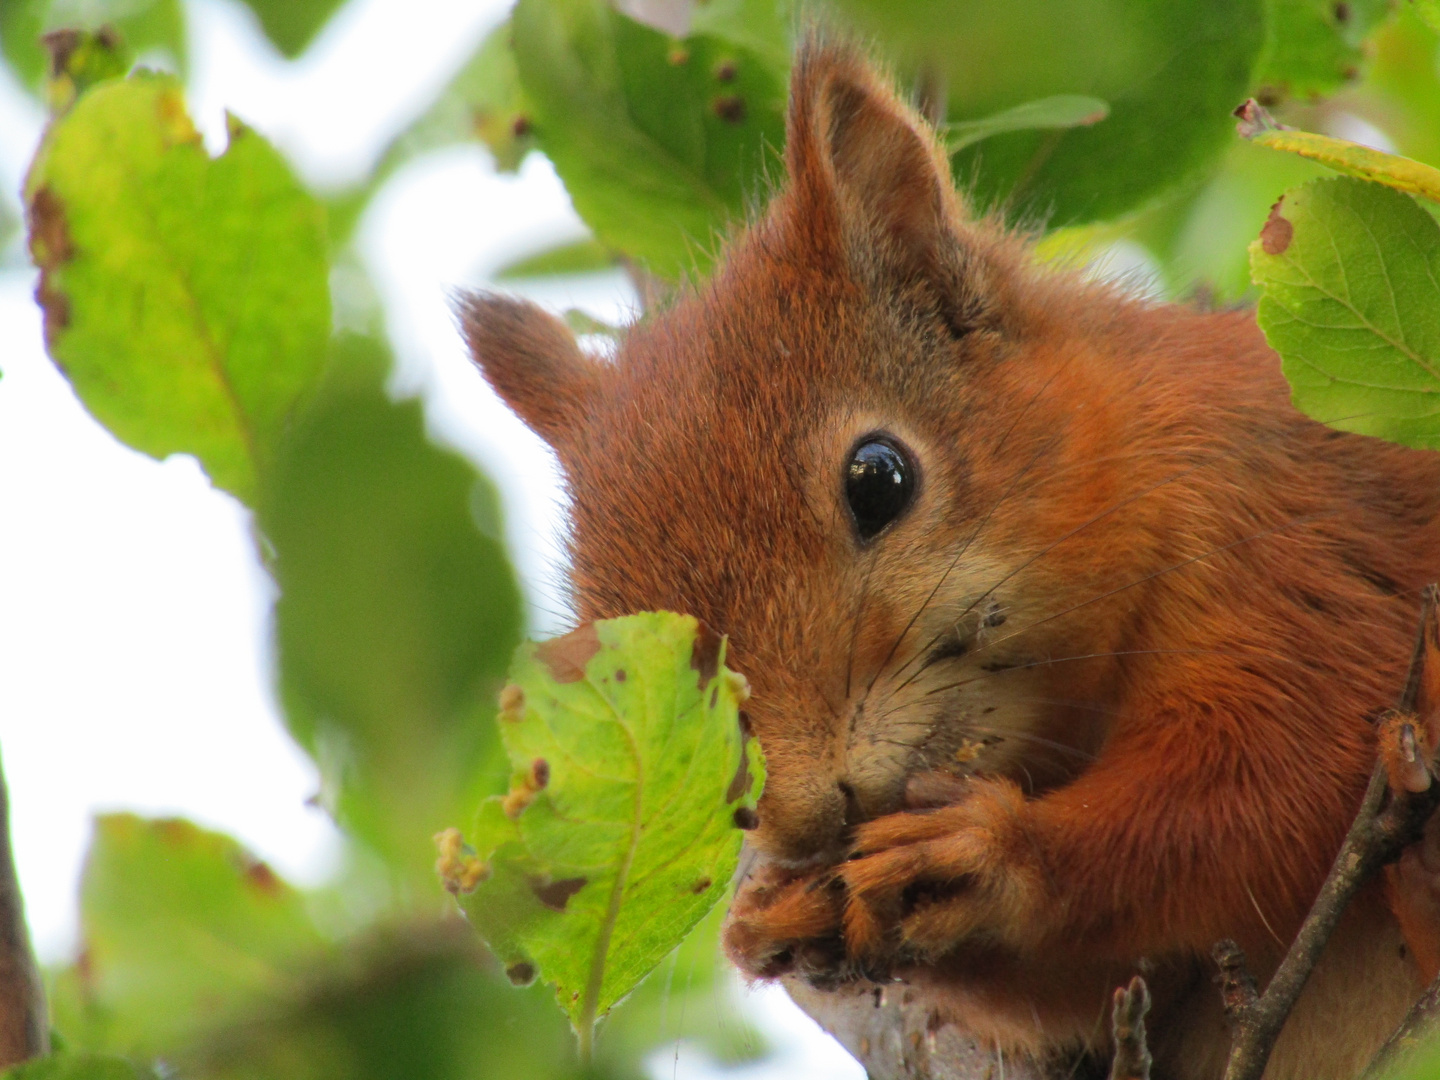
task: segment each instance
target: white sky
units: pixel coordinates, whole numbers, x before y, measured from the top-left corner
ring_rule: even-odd
[[[89,417],[43,353],[31,272],[15,250],[0,268],[0,744],[9,787],[16,858],[38,952],[52,962],[70,955],[76,936],[76,888],[92,813],[115,809],[182,815],[237,836],[294,881],[315,884],[334,868],[335,832],[323,814],[304,803],[317,787],[314,768],[285,735],[270,694],[266,638],[271,586],[255,560],[243,507],[214,489],[189,457],[157,462],[121,446]],[[465,357],[445,306],[448,287],[480,283],[508,258],[584,231],[549,163],[533,154],[518,177],[497,177],[484,150],[471,147],[434,154],[408,167],[384,189],[362,223],[359,247],[380,291],[399,359],[396,390],[424,395],[433,433],[480,463],[501,486],[507,503],[512,551],[529,586],[536,630],[555,625],[557,489],[549,453],[493,398]],[[191,109],[213,146],[220,140],[227,107],[278,144],[310,183],[334,188],[363,175],[389,138],[421,109],[507,9],[506,0],[352,0],[299,62],[279,59],[234,0],[189,0],[192,68]],[[725,1075],[756,1080],[863,1077],[863,1071],[774,989],[749,995],[749,1012],[780,1049],[767,1065]],[[0,177],[11,203],[43,121],[34,103],[0,74]],[[628,319],[635,300],[621,274],[538,284],[526,292],[558,309],[577,305],[608,321]],[[656,1052],[654,1075],[707,1080],[722,1073],[689,1048]]]

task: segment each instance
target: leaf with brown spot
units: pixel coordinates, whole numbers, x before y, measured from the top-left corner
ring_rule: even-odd
[[[1283,199],[1273,204],[1260,235],[1261,246],[1265,253],[1271,255],[1281,254],[1288,248],[1294,233],[1293,225],[1280,214]]]
[[[651,612],[592,624],[546,644],[521,646],[510,674],[509,709],[500,728],[512,769],[509,794],[484,802],[469,838],[492,875],[460,901],[472,923],[506,964],[532,963],[582,1033],[639,982],[715,904],[736,868],[741,842],[734,820],[751,818],[764,780],[758,745],[742,734],[737,710],[744,682],[724,668],[725,641],[691,617]]]
[[[691,659],[691,667],[697,671],[699,676],[699,683],[702,688],[714,679],[720,663],[724,639],[703,622],[699,622]]]
[[[539,880],[532,881],[531,886],[532,891],[541,904],[554,911],[564,912],[571,897],[587,884],[587,879],[583,877],[575,877],[552,882],[546,882]]]
[[[1252,277],[1262,291],[1256,318],[1271,347],[1279,354],[1297,406],[1309,416],[1343,430],[1381,437],[1416,447],[1440,449],[1440,226],[1413,198],[1389,187],[1349,177],[1320,179],[1286,192],[1250,251]]]
[[[600,643],[593,624],[587,623],[562,636],[545,641],[535,646],[535,655],[549,670],[552,678],[560,684],[577,682],[584,678],[586,666],[600,648]]]

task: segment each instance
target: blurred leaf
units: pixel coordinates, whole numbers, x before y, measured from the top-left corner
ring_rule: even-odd
[[[1237,129],[1242,136],[1258,145],[1295,154],[1320,163],[1334,170],[1440,202],[1440,169],[1397,155],[1387,153],[1345,140],[1287,128],[1280,125],[1253,99],[1249,99],[1237,112],[1241,119]]]
[[[1345,177],[1318,180],[1286,193],[1251,248],[1252,274],[1264,292],[1256,315],[1269,343],[1280,355],[1298,407],[1309,415],[1344,430],[1374,435],[1417,447],[1440,448],[1440,227],[1412,198],[1379,185]]]
[[[298,57],[342,4],[344,0],[243,0],[257,17],[265,34],[284,56],[291,58]]]
[[[317,761],[326,785],[324,798],[344,824],[427,890],[432,881],[430,836],[480,799],[471,789],[499,753],[494,726],[484,721],[520,632],[521,598],[502,545],[496,491],[465,460],[429,442],[419,402],[391,402],[382,386],[389,360],[384,346],[372,339],[340,338],[326,383],[283,447],[259,505],[259,524],[274,553],[270,567],[281,591],[274,615],[280,687],[289,729]]]
[[[1390,0],[1266,0],[1266,39],[1253,81],[1263,98],[1276,99],[1291,95],[1312,96],[1327,93],[1354,78],[1365,56],[1359,45],[1389,11]]]
[[[81,961],[57,981],[52,997],[56,1024],[71,1044],[81,1049],[151,1056],[175,1049],[200,1033],[232,1021],[259,1001],[293,990],[303,966],[324,954],[326,945],[307,918],[303,898],[233,840],[180,820],[147,820],[126,813],[98,817],[81,885]]]
[[[1276,154],[1237,138],[1215,174],[1187,204],[1169,236],[1140,236],[1163,261],[1172,285],[1182,293],[1201,288],[1216,302],[1231,303],[1246,297],[1254,288],[1250,275],[1249,244],[1259,234],[1271,206],[1285,190],[1329,173],[1317,164],[1292,155]]]
[[[1433,30],[1440,32],[1440,0],[1411,0],[1417,13]]]
[[[395,1080],[412,1077],[433,1080],[559,1080],[579,1074],[565,1022],[539,987],[520,992],[507,983],[493,959],[483,952],[470,929],[457,919],[444,923],[383,930],[346,946],[326,968],[315,970],[305,991],[293,1000],[277,1001],[184,1053],[184,1075],[207,1080]],[[615,1074],[634,1076],[638,1069]]]
[[[97,31],[79,30],[54,31],[46,36],[45,43],[50,56],[47,98],[52,115],[68,110],[80,94],[99,82],[123,76],[128,71],[133,58],[117,33],[107,27]]]
[[[38,93],[49,68],[49,55],[40,42],[43,33],[63,29],[97,31],[106,25],[118,30],[123,40],[125,56],[131,57],[158,49],[173,57],[180,72],[186,71],[186,30],[182,0],[0,0],[0,49],[22,83]]]
[[[576,207],[602,244],[639,261],[658,276],[673,279],[692,268],[707,269],[715,235],[742,215],[746,196],[758,194],[769,156],[783,145],[784,74],[753,52],[719,38],[697,34],[678,42],[615,12],[601,0],[520,0],[512,16],[516,61],[539,143],[560,174]]]
[[[499,172],[514,172],[533,145],[528,116],[511,45],[511,28],[508,20],[492,31],[431,107],[407,132],[401,143],[405,156],[440,146],[478,139],[490,149]]]
[[[389,144],[372,174],[362,185],[335,198],[331,204],[332,232],[338,240],[349,235],[376,191],[400,168],[416,156],[440,148],[479,140],[489,148],[499,172],[515,172],[534,144],[528,112],[519,83],[510,42],[511,27],[508,20],[488,34],[471,58],[436,98],[428,110]]]
[[[498,282],[559,275],[580,274],[612,269],[618,264],[614,254],[592,237],[580,240],[567,242],[507,263],[493,273],[493,279]]]
[[[1109,104],[1101,99],[1079,95],[1056,95],[1026,103],[979,120],[956,122],[945,125],[945,141],[950,152],[954,153],[972,144],[1001,133],[1033,129],[1058,129],[1094,125],[1109,116]]]
[[[193,452],[217,485],[249,502],[298,401],[309,391],[323,365],[330,320],[323,213],[266,140],[232,121],[229,149],[212,161],[185,112],[180,85],[170,77],[139,75],[95,88],[50,127],[27,182],[31,253],[42,274],[37,296],[44,310],[47,347],[89,410],[121,440],[155,457]]]
[[[577,307],[564,310],[562,319],[575,335],[595,335],[617,339],[622,335],[622,329],[616,325],[597,319]]]
[[[0,1074],[6,1080],[158,1080],[157,1074],[150,1069],[121,1058],[81,1054],[57,1053],[48,1057],[12,1067]]]
[[[930,69],[946,80],[950,120],[976,120],[1052,94],[1082,94],[1108,101],[1112,113],[1102,124],[1059,131],[1024,131],[999,135],[958,153],[955,174],[972,187],[979,206],[1003,204],[1012,216],[1042,215],[1055,227],[1116,217],[1214,164],[1230,138],[1228,114],[1245,95],[1264,36],[1263,0],[1041,0],[1020,5],[976,0],[834,0],[869,37],[880,41],[911,70]]]
[[[1368,118],[1379,125],[1394,140],[1397,151],[1409,157],[1440,166],[1440,29],[1427,26],[1409,4],[1403,4],[1395,17],[1380,27],[1369,43],[1375,54],[1364,87]]]
[[[789,69],[793,47],[791,29],[794,24],[795,4],[792,0],[704,0],[692,6],[690,33],[715,37],[741,47],[761,58],[776,72],[783,73]]]
[[[585,1057],[595,1020],[632,989],[728,890],[741,845],[737,814],[751,814],[764,777],[757,743],[741,735],[737,707],[747,693],[743,680],[723,667],[725,643],[689,616],[651,613],[588,624],[562,637],[518,650],[502,700],[499,728],[514,771],[509,794],[485,801],[475,822],[473,855],[463,850],[453,829],[442,841],[441,871],[473,923],[517,979],[538,975],[556,987],[557,998],[577,1028]]]
[[[557,1080],[575,1075],[574,1052],[562,1018],[539,987],[523,993],[512,988],[469,930],[457,918],[372,929],[336,945],[324,940],[307,915],[306,900],[230,839],[181,821],[147,821],[128,814],[99,818],[86,868],[82,897],[83,959],[59,981],[53,997],[57,1025],[72,1044],[164,1059],[168,1075],[212,1080],[387,1080],[411,1076],[434,1080]],[[97,1071],[68,1071],[69,1063],[94,1059],[60,1057],[20,1072],[24,1080],[149,1080],[149,1072],[110,1062]]]

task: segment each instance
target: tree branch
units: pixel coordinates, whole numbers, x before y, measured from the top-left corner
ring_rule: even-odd
[[[48,1017],[43,985],[32,953],[23,906],[23,901],[13,861],[10,838],[8,794],[3,775],[0,771],[0,1068],[49,1053]]]
[[[1380,867],[1395,860],[1417,838],[1440,799],[1440,784],[1426,783],[1424,791],[1390,789],[1384,758],[1376,764],[1359,810],[1315,902],[1281,964],[1262,996],[1255,995],[1254,981],[1244,969],[1244,955],[1232,941],[1216,945],[1215,956],[1221,967],[1226,1010],[1235,1028],[1225,1080],[1260,1080],[1275,1042],[1340,919],[1353,897]],[[1428,652],[1440,648],[1440,623],[1437,619],[1437,588],[1433,584],[1425,589],[1421,618],[1407,679],[1396,709],[1401,717],[1414,713]]]

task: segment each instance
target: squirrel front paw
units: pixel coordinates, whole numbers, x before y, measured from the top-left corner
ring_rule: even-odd
[[[1036,946],[1058,915],[1059,899],[1049,895],[1043,863],[1026,823],[1026,800],[1019,787],[1007,780],[972,781],[965,799],[953,805],[925,811],[898,812],[860,827],[853,857],[839,868],[847,898],[844,916],[845,943],[853,956],[884,962],[930,961],[967,942],[1022,948]]]
[[[797,975],[820,987],[837,985],[852,977],[842,936],[843,884],[832,866],[800,874],[775,867],[761,867],[749,873],[739,887],[724,928],[724,946],[729,957],[745,974],[758,978],[777,978],[783,975]]]

